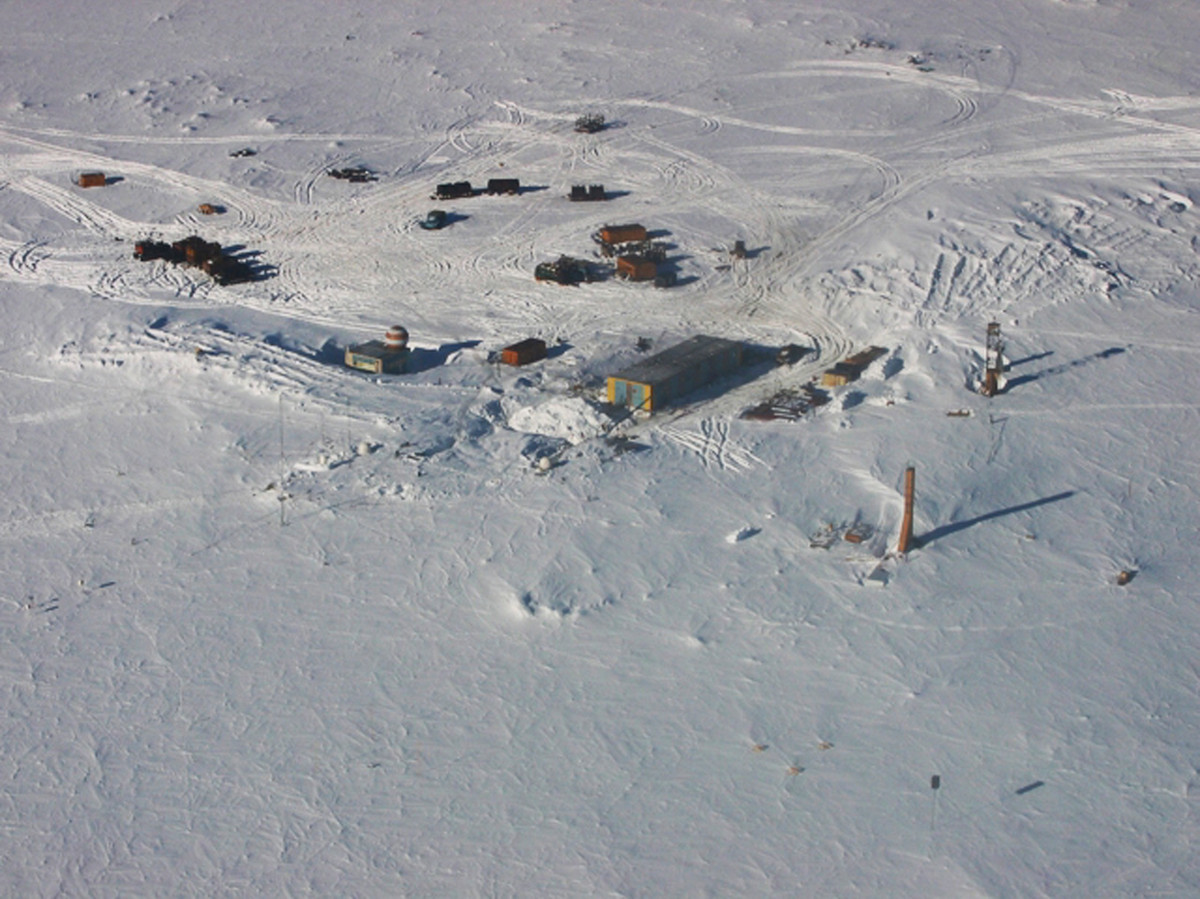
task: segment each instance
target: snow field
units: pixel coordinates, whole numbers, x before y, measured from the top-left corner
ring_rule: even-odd
[[[1197,402],[1190,391],[1197,297],[1195,14],[1188,5],[993,1],[950,10],[917,5],[629,4],[602,13],[550,1],[508,9],[286,3],[263,28],[258,11],[212,0],[132,10],[68,3],[51,19],[31,3],[0,10],[10,42],[0,92],[0,413],[5,482],[0,498],[3,892],[19,895],[812,895],[1014,896],[1187,894],[1197,888],[1194,546]],[[595,401],[611,370],[695,332],[735,337],[764,352],[794,342],[814,349],[798,363],[723,382],[648,420],[621,421]],[[588,255],[599,224],[639,220],[668,243],[682,283],[668,291],[611,281],[568,288],[534,283],[533,266],[559,254]],[[133,260],[132,241],[195,234],[257,256],[268,277],[225,288],[193,269]],[[871,344],[887,353],[801,422],[744,422],[740,412]],[[411,331],[416,372],[375,378],[341,368],[341,349],[395,323]],[[1009,390],[989,401],[977,395],[986,322],[1003,325]],[[519,176],[520,196],[430,201],[437,182]],[[916,551],[894,559],[904,467],[917,467]],[[522,370],[488,363],[489,352],[527,335],[545,338],[557,352]],[[566,202],[572,183],[603,183],[618,196],[600,205]],[[858,523],[870,537],[813,549],[813,532]],[[570,125],[580,112],[603,111],[611,127],[581,136]],[[460,216],[439,233],[414,227],[436,205]],[[326,171],[366,164],[380,180],[348,185]],[[104,170],[114,182],[85,191],[70,183],[80,169]]]

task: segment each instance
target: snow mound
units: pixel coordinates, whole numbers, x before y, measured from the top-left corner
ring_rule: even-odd
[[[725,539],[729,544],[735,544],[748,539],[760,533],[760,528],[747,525],[727,535]]]
[[[579,398],[558,398],[534,406],[524,407],[509,414],[508,423],[511,428],[521,432],[561,438],[574,445],[605,433],[611,425],[609,418],[586,401]]]

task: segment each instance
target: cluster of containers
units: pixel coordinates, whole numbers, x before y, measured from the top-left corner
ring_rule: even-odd
[[[142,261],[160,259],[173,263],[199,268],[211,277],[217,283],[223,285],[253,280],[254,274],[250,266],[241,260],[225,254],[219,243],[206,241],[195,234],[181,240],[171,243],[149,240],[142,240],[135,243],[133,256]]]
[[[705,385],[740,368],[743,362],[744,347],[741,342],[725,338],[698,335],[620,371],[607,379],[607,398],[610,403],[639,411],[652,412]],[[384,340],[373,340],[349,346],[345,352],[345,363],[348,367],[375,374],[402,374],[408,371],[410,356],[408,331],[399,325],[388,329]],[[511,366],[522,366],[547,358],[548,350],[544,339],[530,337],[502,349],[497,361]]]
[[[487,187],[480,191],[475,190],[469,181],[451,182],[437,184],[432,198],[438,200],[465,198],[472,197],[479,193],[491,195],[514,195],[520,193],[520,184],[518,178],[492,178],[487,182]]]

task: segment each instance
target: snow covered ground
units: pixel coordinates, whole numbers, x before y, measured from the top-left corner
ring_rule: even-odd
[[[1200,9],[1190,0],[775,1],[449,3],[180,1],[20,3],[0,5],[0,445],[4,457],[0,512],[0,892],[6,895],[654,896],[667,895],[1075,896],[1200,894],[1200,615],[1196,601],[1200,407],[1195,394],[1200,302]],[[648,419],[628,419],[602,404],[605,375],[698,332],[745,340],[752,365]],[[533,281],[534,266],[563,254],[592,259],[599,225],[636,220],[667,244],[674,288],[609,280],[568,288]],[[740,413],[871,345],[887,352],[800,421],[748,422]],[[261,277],[224,288],[191,267],[133,259],[133,242],[198,234],[241,253]],[[341,367],[342,349],[396,324],[412,333],[414,373],[373,377]],[[1007,340],[1007,390],[979,397],[985,329],[994,320]],[[517,176],[521,194],[432,202],[436,183]],[[916,550],[895,558],[904,468],[916,466]],[[517,370],[488,362],[498,348],[532,335],[551,345],[548,359]],[[570,186],[598,182],[614,195],[604,203],[568,203]],[[793,342],[812,350],[791,367],[761,362]],[[415,225],[434,206],[452,213],[441,232]],[[357,165],[378,179],[353,184],[326,173]],[[582,113],[605,115],[602,132],[574,132]],[[105,188],[75,186],[82,171],[104,171]]]

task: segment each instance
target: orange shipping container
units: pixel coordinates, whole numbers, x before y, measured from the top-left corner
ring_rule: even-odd
[[[600,240],[608,244],[618,244],[648,240],[647,230],[641,224],[626,224],[624,225],[606,225],[599,231]]]
[[[87,188],[107,185],[107,180],[106,175],[102,172],[87,172],[79,174],[77,183],[81,187]]]
[[[547,347],[543,340],[536,338],[528,338],[505,348],[501,351],[501,361],[507,365],[519,366],[543,359],[547,354]]]
[[[617,258],[616,271],[617,275],[634,281],[651,280],[655,278],[657,273],[657,265],[653,262],[638,256],[622,256]]]

